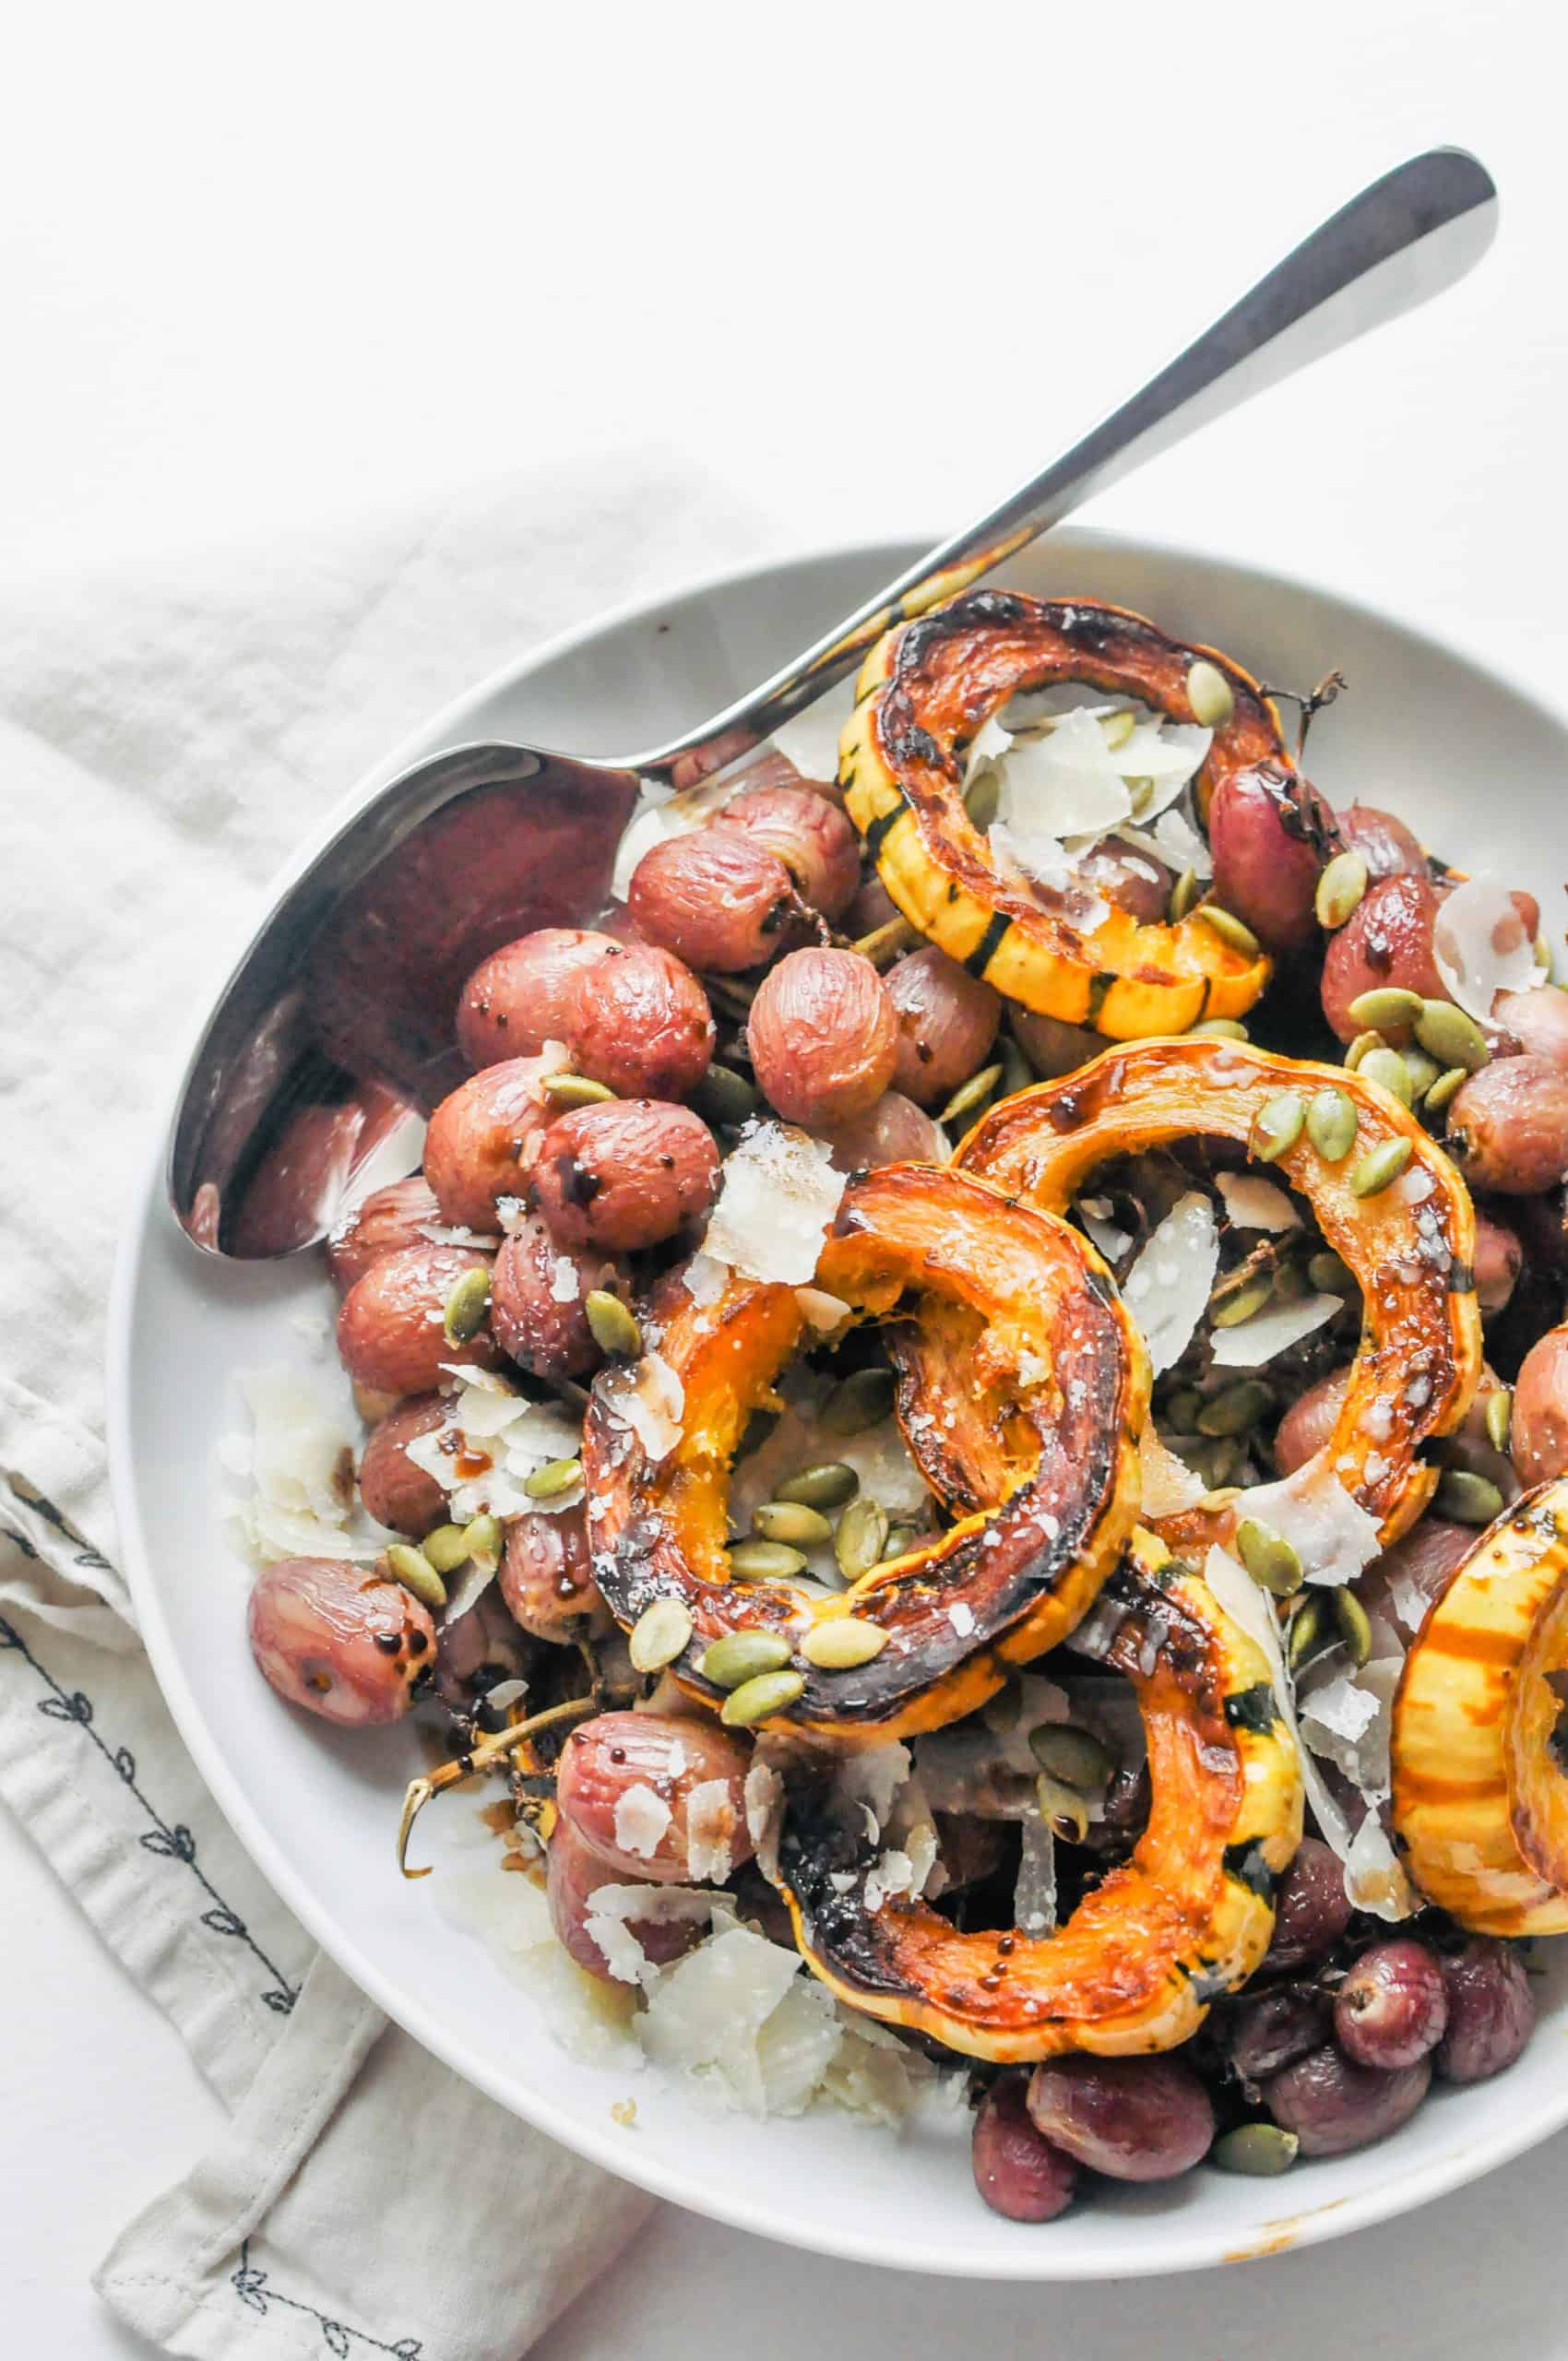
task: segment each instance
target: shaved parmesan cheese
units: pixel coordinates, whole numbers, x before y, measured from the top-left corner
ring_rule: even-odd
[[[1060,716],[1046,736],[1013,743],[1001,765],[1000,816],[1010,825],[1056,836],[1092,831],[1101,832],[1132,814],[1132,798],[1117,761],[1108,745],[1105,730],[1093,712],[1081,708]]]
[[[756,2045],[764,2025],[794,1983],[802,1964],[799,1955],[738,1926],[718,1934],[668,1969],[651,1992],[636,2031],[650,2061],[689,2078],[699,2091],[719,2104],[760,2116],[766,2109],[766,2084]]]
[[[854,710],[854,678],[853,674],[772,731],[772,743],[794,766],[803,778],[829,782],[837,780],[839,742],[845,726]],[[743,772],[736,784],[744,785]]]
[[[617,1800],[613,1819],[614,1839],[617,1849],[645,1859],[651,1859],[673,1819],[670,1805],[647,1783],[636,1783],[625,1789]]]
[[[408,1458],[448,1492],[451,1519],[463,1524],[486,1512],[504,1518],[537,1511],[559,1513],[581,1501],[580,1488],[541,1502],[531,1499],[523,1489],[526,1479],[550,1462],[576,1458],[581,1443],[578,1425],[560,1406],[531,1403],[496,1372],[453,1364],[445,1372],[454,1384],[443,1424],[407,1444]],[[481,1472],[457,1480],[455,1467],[457,1457],[486,1462]]]
[[[1206,1489],[1201,1478],[1165,1445],[1151,1422],[1146,1425],[1139,1439],[1143,1515],[1156,1518],[1172,1514],[1194,1504],[1204,1495]]]
[[[1312,1295],[1292,1302],[1271,1304],[1244,1322],[1213,1332],[1212,1355],[1214,1366],[1225,1368],[1254,1368],[1262,1365],[1327,1323],[1343,1307],[1343,1298],[1328,1295]]]
[[[986,719],[971,740],[967,753],[964,781],[966,790],[980,771],[999,767],[1014,742],[1013,735],[994,715]]]
[[[864,1887],[865,1906],[869,1912],[876,1912],[886,1900],[909,1893],[914,1884],[914,1869],[908,1854],[898,1848],[888,1848],[866,1876]]]
[[[869,1810],[879,1834],[887,1828],[891,1819],[895,1798],[911,1774],[912,1760],[909,1748],[897,1741],[858,1750],[840,1764],[836,1778],[837,1792],[848,1801],[861,1803]]]
[[[1464,882],[1442,901],[1434,922],[1432,943],[1435,964],[1444,984],[1457,1004],[1481,1022],[1490,1022],[1497,994],[1534,989],[1549,982],[1548,971],[1536,966],[1533,943],[1504,882],[1494,873],[1485,872]]]
[[[597,1400],[612,1420],[635,1433],[647,1458],[655,1463],[668,1456],[679,1440],[684,1403],[684,1385],[675,1370],[657,1352],[648,1352],[632,1368],[613,1368],[600,1377],[595,1389]],[[552,1504],[530,1502],[530,1506]]]
[[[1281,1645],[1277,1623],[1270,1601],[1230,1554],[1216,1546],[1209,1548],[1203,1577],[1222,1608],[1256,1643],[1267,1660],[1276,1700],[1296,1744],[1307,1801],[1320,1833],[1344,1865],[1346,1892],[1356,1905],[1390,1922],[1408,1916],[1418,1904],[1384,1833],[1375,1809],[1370,1807],[1364,1823],[1353,1837],[1348,1819],[1324,1780],[1311,1749],[1302,1743],[1293,1687]]]
[[[1025,1936],[1037,1938],[1051,1932],[1056,1925],[1056,1878],[1055,1838],[1050,1826],[1039,1812],[1022,1821],[1020,1857],[1014,1895],[1015,1924]]]
[[[1074,1210],[1087,1236],[1107,1261],[1115,1264],[1132,1243],[1132,1235],[1089,1208],[1092,1201],[1081,1199]]]
[[[346,1404],[335,1400],[327,1380],[284,1368],[251,1371],[240,1381],[240,1392],[252,1421],[252,1432],[226,1437],[220,1454],[229,1472],[248,1484],[232,1513],[242,1538],[253,1556],[268,1562],[298,1555],[338,1558],[373,1557],[390,1536],[362,1511],[353,1479],[352,1426]]]
[[[1266,1524],[1291,1544],[1301,1562],[1307,1582],[1323,1585],[1338,1585],[1351,1581],[1380,1552],[1379,1524],[1346,1491],[1322,1451],[1289,1476],[1273,1484],[1248,1488],[1242,1506],[1245,1514]]]
[[[728,1779],[714,1779],[694,1785],[687,1799],[686,1821],[689,1872],[695,1880],[721,1883],[730,1877],[733,1866],[733,1843],[736,1828],[736,1817]]]
[[[731,1275],[730,1265],[704,1250],[700,1250],[687,1262],[682,1275],[686,1291],[700,1308],[710,1308],[721,1299]]]
[[[1202,765],[1212,745],[1213,730],[1197,725],[1170,723],[1155,716],[1138,723],[1113,753],[1113,759],[1123,777],[1132,782],[1133,812],[1144,821],[1164,811],[1179,796]]]
[[[1212,1205],[1206,1194],[1193,1191],[1184,1195],[1154,1230],[1122,1283],[1123,1299],[1144,1334],[1153,1372],[1158,1375],[1179,1360],[1197,1328],[1208,1300],[1218,1262],[1218,1242]]]
[[[796,1299],[809,1324],[820,1334],[828,1334],[850,1318],[852,1308],[849,1303],[826,1291],[814,1287],[800,1287],[795,1289]]]
[[[1217,1186],[1224,1203],[1228,1218],[1233,1227],[1277,1234],[1301,1227],[1300,1217],[1288,1193],[1275,1183],[1256,1174],[1222,1172],[1217,1176]]]
[[[704,1253],[757,1280],[794,1286],[812,1282],[828,1228],[837,1213],[847,1178],[833,1166],[831,1146],[797,1129],[769,1120],[748,1122],[724,1165],[721,1191],[704,1241]]]
[[[570,1257],[563,1255],[555,1259],[552,1265],[550,1287],[551,1299],[560,1304],[578,1301],[580,1294],[580,1273],[576,1264]]]
[[[742,1798],[747,1830],[755,1851],[756,1859],[765,1875],[772,1878],[778,1867],[778,1844],[783,1807],[783,1784],[779,1773],[761,1756],[760,1749],[754,1756],[743,1785]]]

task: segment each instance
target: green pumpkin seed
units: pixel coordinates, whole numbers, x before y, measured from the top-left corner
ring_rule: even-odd
[[[1253,1123],[1249,1145],[1251,1154],[1259,1160],[1269,1164],[1286,1153],[1299,1141],[1306,1121],[1306,1107],[1301,1096],[1292,1090],[1273,1094],[1257,1111]]]
[[[878,1501],[863,1494],[849,1504],[841,1514],[835,1537],[835,1555],[841,1572],[846,1580],[853,1583],[884,1560],[886,1545],[889,1520]]]
[[[907,1523],[890,1523],[885,1548],[886,1561],[892,1561],[912,1550],[922,1538],[920,1530],[916,1525]]]
[[[1225,1489],[1240,1468],[1243,1453],[1242,1444],[1234,1438],[1226,1437],[1205,1441],[1190,1447],[1185,1455],[1186,1462],[1205,1485],[1210,1495]]]
[[[1314,1594],[1302,1601],[1290,1621],[1287,1650],[1288,1665],[1292,1671],[1298,1670],[1319,1648],[1325,1638],[1324,1604],[1321,1594]]]
[[[1405,988],[1381,987],[1364,992],[1349,1003],[1348,1014],[1357,1024],[1385,1034],[1390,1030],[1409,1027],[1421,1013],[1425,1004],[1420,995]]]
[[[874,1623],[846,1615],[816,1624],[806,1633],[799,1652],[812,1666],[827,1670],[851,1669],[866,1664],[881,1654],[888,1641],[888,1632]]]
[[[1089,1819],[1086,1797],[1075,1789],[1054,1779],[1049,1773],[1041,1772],[1036,1779],[1036,1796],[1040,1815],[1057,1834],[1071,1842],[1082,1844],[1087,1836]]]
[[[753,1677],[731,1692],[720,1710],[720,1720],[727,1726],[746,1728],[783,1711],[800,1697],[805,1687],[805,1677],[798,1671],[780,1669]]]
[[[1500,1386],[1488,1397],[1484,1414],[1486,1431],[1494,1448],[1500,1453],[1506,1452],[1510,1439],[1513,1407],[1513,1394],[1511,1389]]]
[[[1312,1255],[1307,1266],[1307,1275],[1313,1288],[1319,1293],[1349,1293],[1356,1286],[1354,1275],[1337,1254],[1326,1250]]]
[[[1310,1140],[1326,1163],[1340,1162],[1354,1145],[1359,1126],[1359,1111],[1349,1095],[1334,1086],[1315,1093],[1307,1108],[1306,1127]]]
[[[1165,1419],[1173,1431],[1183,1433],[1194,1432],[1196,1417],[1202,1406],[1202,1398],[1196,1391],[1189,1387],[1181,1387],[1172,1393],[1165,1406]]]
[[[745,1629],[727,1633],[706,1649],[696,1667],[703,1678],[719,1688],[731,1691],[757,1677],[778,1671],[790,1663],[790,1644],[778,1634],[755,1629]]]
[[[1229,1485],[1200,1495],[1194,1505],[1204,1513],[1217,1514],[1228,1508],[1243,1496],[1241,1488]]]
[[[1413,1103],[1410,1077],[1402,1054],[1396,1050],[1381,1043],[1364,1056],[1358,1070],[1361,1079],[1374,1083],[1387,1091],[1408,1109]]]
[[[752,1519],[754,1532],[766,1540],[806,1549],[830,1541],[834,1530],[828,1519],[818,1511],[802,1502],[772,1500],[756,1507]]]
[[[1467,1070],[1462,1067],[1455,1067],[1442,1074],[1425,1094],[1422,1103],[1427,1111],[1433,1114],[1441,1113],[1447,1108],[1468,1077]]]
[[[695,1626],[690,1611],[683,1600],[669,1595],[654,1600],[642,1613],[628,1636],[628,1654],[633,1668],[641,1673],[659,1672],[681,1655],[692,1639]]]
[[[642,1349],[641,1331],[632,1313],[619,1297],[605,1289],[591,1289],[585,1298],[585,1311],[590,1331],[595,1342],[603,1352],[615,1357],[631,1358],[639,1355]]]
[[[944,1126],[956,1123],[972,1113],[977,1113],[989,1098],[1002,1076],[1004,1067],[998,1062],[984,1067],[957,1089],[941,1110],[937,1120]]]
[[[499,1518],[488,1512],[476,1516],[465,1528],[463,1536],[466,1560],[476,1566],[494,1568],[499,1562],[505,1540],[504,1531]]]
[[[1343,1063],[1348,1072],[1359,1071],[1361,1061],[1370,1050],[1383,1045],[1382,1036],[1374,1030],[1364,1030],[1357,1035],[1346,1050]]]
[[[1233,949],[1249,957],[1255,957],[1260,950],[1259,939],[1239,918],[1218,904],[1206,902],[1198,906],[1195,915]]]
[[[828,1432],[848,1436],[869,1430],[891,1415],[895,1397],[895,1381],[891,1370],[873,1366],[855,1370],[835,1386],[823,1406],[819,1422]]]
[[[1410,1157],[1411,1143],[1408,1138],[1396,1137],[1384,1141],[1362,1157],[1352,1170],[1349,1182],[1352,1193],[1360,1199],[1381,1193],[1403,1171]]]
[[[1369,884],[1369,871],[1364,858],[1355,850],[1345,850],[1334,857],[1325,866],[1319,878],[1314,897],[1314,910],[1319,922],[1326,931],[1334,931],[1343,926],[1362,900]]]
[[[1131,738],[1135,726],[1135,717],[1131,709],[1123,709],[1101,718],[1101,727],[1108,750],[1116,751]]]
[[[558,1108],[567,1110],[602,1103],[613,1098],[616,1094],[606,1086],[588,1077],[568,1073],[561,1073],[546,1077],[542,1085],[544,1095]]]
[[[1235,1437],[1247,1432],[1274,1403],[1270,1387],[1255,1380],[1248,1380],[1230,1387],[1205,1403],[1197,1418],[1197,1430],[1204,1436],[1217,1438]]]
[[[1347,1586],[1342,1585],[1333,1592],[1333,1610],[1339,1635],[1354,1666],[1359,1668],[1369,1661],[1372,1644],[1372,1632],[1367,1613],[1361,1603]]]
[[[1491,1062],[1491,1051],[1480,1027],[1467,1012],[1449,1002],[1431,1000],[1424,1002],[1415,1023],[1416,1040],[1434,1058],[1443,1071],[1457,1066],[1474,1074]]]
[[[798,1503],[818,1511],[831,1510],[845,1506],[860,1489],[857,1472],[845,1463],[822,1463],[804,1468],[778,1487],[778,1501]]]
[[[802,1572],[807,1564],[806,1556],[802,1550],[774,1540],[760,1538],[742,1540],[732,1546],[729,1552],[730,1570],[734,1578],[742,1582],[788,1580]]]
[[[1437,1513],[1454,1522],[1479,1527],[1490,1525],[1502,1513],[1504,1504],[1500,1488],[1488,1478],[1459,1468],[1445,1468],[1439,1480],[1433,1503]]]
[[[692,1096],[692,1106],[708,1125],[739,1128],[755,1113],[761,1102],[759,1092],[742,1075],[724,1064],[711,1063]]]
[[[978,771],[964,797],[966,810],[974,827],[982,834],[986,833],[997,817],[1000,803],[1001,776],[994,766],[988,765]]]
[[[1300,1588],[1304,1573],[1299,1555],[1287,1539],[1261,1520],[1245,1517],[1238,1524],[1236,1534],[1237,1548],[1247,1572],[1262,1588],[1277,1596],[1290,1596]]]
[[[1194,718],[1202,726],[1214,730],[1221,729],[1232,718],[1235,707],[1234,693],[1229,682],[1216,665],[1206,659],[1199,658],[1189,669],[1186,680],[1188,701]]]
[[[1117,1767],[1116,1758],[1094,1732],[1074,1724],[1044,1723],[1029,1730],[1028,1742],[1037,1763],[1058,1783],[1081,1794],[1091,1794],[1107,1786]]]
[[[1171,892],[1168,906],[1169,919],[1172,923],[1178,923],[1191,912],[1198,899],[1199,886],[1195,871],[1189,866],[1179,874]]]
[[[1251,1039],[1247,1027],[1238,1020],[1227,1018],[1205,1019],[1188,1029],[1192,1038],[1218,1038],[1245,1042]]]
[[[1211,1325],[1220,1328],[1236,1325],[1252,1317],[1268,1303],[1275,1292],[1275,1280],[1266,1271],[1249,1275],[1241,1286],[1216,1288],[1210,1299]]]
[[[1538,934],[1532,946],[1534,964],[1539,968],[1550,971],[1551,960],[1550,949],[1546,937],[1543,932]]]
[[[1222,2171],[1248,2177],[1275,2177],[1288,2170],[1296,2159],[1300,2144],[1298,2135],[1274,2124],[1260,2121],[1241,2124],[1221,2137],[1210,2150],[1210,2160]]]
[[[451,1572],[466,1561],[468,1553],[464,1528],[450,1523],[440,1526],[425,1536],[421,1546],[428,1561],[441,1576]]]
[[[524,1479],[523,1489],[529,1498],[540,1501],[558,1499],[576,1489],[582,1483],[582,1468],[579,1459],[572,1458],[549,1462]]]
[[[447,1596],[445,1585],[422,1550],[404,1542],[396,1542],[388,1545],[383,1554],[383,1560],[396,1581],[430,1609],[437,1610],[445,1608]]]
[[[1435,1061],[1419,1048],[1408,1046],[1399,1052],[1405,1065],[1411,1090],[1410,1105],[1420,1101],[1438,1076],[1440,1070]]]
[[[443,1312],[443,1333],[447,1345],[457,1347],[468,1343],[483,1325],[490,1305],[490,1274],[488,1266],[477,1265],[461,1274],[445,1298]]]

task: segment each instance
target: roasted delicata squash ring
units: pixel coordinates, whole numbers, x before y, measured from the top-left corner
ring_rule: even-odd
[[[1293,1099],[1305,1109],[1318,1091],[1343,1092],[1356,1108],[1359,1133],[1348,1153],[1332,1163],[1314,1145],[1307,1124],[1270,1169],[1310,1200],[1325,1240],[1356,1276],[1363,1295],[1363,1330],[1339,1418],[1320,1456],[1391,1542],[1410,1526],[1431,1498],[1440,1471],[1417,1460],[1418,1446],[1459,1426],[1468,1408],[1481,1369],[1481,1327],[1474,1287],[1475,1220],[1470,1198],[1451,1162],[1392,1094],[1353,1071],[1275,1055],[1241,1042],[1209,1038],[1126,1044],[1069,1076],[1018,1093],[990,1111],[960,1145],[954,1161],[1049,1212],[1064,1213],[1087,1177],[1108,1158],[1194,1134],[1247,1142],[1269,1102]],[[1176,1550],[1198,1557],[1212,1541],[1229,1546],[1236,1512],[1185,1512],[1156,1522]],[[1351,1185],[1369,1154],[1396,1141],[1408,1146],[1404,1169],[1391,1183],[1358,1197]]]
[[[837,1808],[829,1767],[808,1766],[786,1782],[777,1880],[791,1911],[798,1946],[815,1974],[855,2010],[932,2036],[955,2050],[998,2062],[1032,2060],[1073,2049],[1120,2055],[1170,2048],[1191,2037],[1215,1998],[1241,1985],[1259,1964],[1273,1932],[1275,1884],[1301,1842],[1303,1797],[1294,1744],[1280,1717],[1262,1652],[1223,1612],[1206,1584],[1142,1529],[1095,1608],[1095,1654],[1134,1683],[1147,1738],[1153,1807],[1134,1855],[1088,1892],[1066,1923],[1041,1939],[994,1930],[963,1933],[922,1901],[866,1895],[880,1850],[860,1815]]]
[[[1391,1741],[1394,1824],[1412,1876],[1424,1893],[1470,1930],[1509,1937],[1568,1932],[1568,1765],[1557,1741],[1565,1700],[1552,1679],[1568,1672],[1568,1478],[1545,1482],[1520,1500],[1480,1537],[1428,1617],[1407,1658],[1394,1708]]]
[[[818,1597],[784,1584],[734,1582],[726,1559],[728,1468],[752,1410],[769,1403],[778,1372],[815,1333],[795,1288],[732,1275],[717,1301],[695,1302],[677,1270],[655,1291],[645,1333],[654,1335],[666,1398],[680,1388],[679,1432],[657,1457],[600,1380],[585,1427],[583,1455],[595,1576],[613,1614],[629,1630],[658,1598],[678,1597],[693,1616],[693,1638],[670,1668],[692,1693],[717,1704],[725,1693],[699,1669],[706,1648],[733,1631],[773,1632],[788,1642],[802,1690],[763,1726],[823,1734],[841,1744],[873,1743],[939,1726],[969,1712],[1001,1687],[1007,1667],[1058,1643],[1088,1608],[1132,1532],[1138,1504],[1138,1435],[1146,1417],[1149,1381],[1145,1349],[1099,1259],[1068,1226],[1008,1203],[983,1181],[927,1166],[886,1166],[850,1184],[817,1269],[817,1287],[844,1302],[847,1320],[888,1322],[896,1367],[901,1339],[929,1321],[941,1329],[944,1350],[964,1349],[970,1418],[986,1427],[992,1501],[920,1548],[872,1569],[843,1594]],[[887,1634],[880,1654],[852,1669],[821,1669],[798,1652],[811,1628],[850,1615]],[[921,1398],[924,1366],[918,1358],[898,1375],[897,1412],[907,1432],[935,1421]]]
[[[971,592],[886,635],[869,654],[857,682],[857,705],[840,742],[839,778],[848,813],[863,838],[889,896],[908,920],[951,956],[1028,1008],[1119,1039],[1184,1031],[1204,1017],[1238,1017],[1257,1001],[1270,974],[1268,959],[1239,951],[1194,914],[1173,924],[1143,925],[1117,908],[1091,931],[1080,931],[996,871],[988,839],[968,816],[963,795],[964,751],[983,722],[1016,694],[1068,682],[1133,697],[1178,722],[1195,721],[1187,682],[1194,662],[1213,666],[1231,690],[1232,714],[1217,730],[1196,786],[1202,809],[1224,776],[1264,760],[1293,775],[1274,705],[1245,672],[1218,652],[1173,641],[1143,618],[1115,607],[989,590]]]

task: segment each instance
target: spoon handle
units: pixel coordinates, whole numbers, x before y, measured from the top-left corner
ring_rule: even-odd
[[[1080,504],[1193,432],[1307,365],[1457,282],[1485,253],[1496,228],[1498,192],[1479,160],[1459,148],[1440,148],[1418,155],[1372,183],[1320,226],[1143,386],[1060,457],[970,526],[938,546],[769,681],[690,734],[634,764],[651,781],[666,780],[677,759],[707,753],[719,757],[769,732],[840,680],[890,626],[960,592]]]

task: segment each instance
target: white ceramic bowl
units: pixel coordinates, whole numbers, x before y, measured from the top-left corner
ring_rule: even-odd
[[[173,1714],[218,1801],[274,1886],[342,1967],[414,2035],[493,2097],[579,2152],[683,2204],[793,2245],[870,2261],[984,2278],[1090,2278],[1166,2272],[1320,2240],[1408,2210],[1506,2159],[1568,2120],[1568,1947],[1549,1945],[1543,2029],[1520,2064],[1494,2083],[1435,2097],[1391,2142],[1270,2182],[1201,2171],[1171,2186],[1104,2191],[1051,2226],[1019,2228],[988,2213],[970,2187],[964,2117],[897,2139],[829,2113],[769,2124],[699,2112],[677,2088],[573,2065],[488,1952],[437,1915],[434,1879],[411,1886],[395,1869],[392,1833],[403,1782],[424,1765],[410,1729],[342,1738],[282,1706],[254,1671],[244,1630],[244,1575],[220,1522],[213,1449],[232,1417],[234,1370],[302,1356],[293,1315],[326,1299],[319,1259],[258,1268],[220,1264],[193,1252],[164,1209],[160,1175],[167,1108],[126,1226],[111,1325],[111,1432],[122,1548],[149,1653]],[[1059,532],[1008,572],[1021,587],[1110,598],[1152,615],[1171,632],[1218,643],[1267,681],[1306,686],[1337,663],[1352,690],[1314,729],[1312,771],[1333,799],[1387,804],[1462,864],[1504,854],[1545,899],[1568,874],[1568,727],[1515,688],[1450,650],[1326,593],[1202,557],[1079,532]],[[916,553],[891,548],[839,552],[731,578],[576,634],[465,694],[366,779],[300,851],[292,875],[382,779],[443,744],[517,737],[588,754],[649,744],[742,692]],[[439,1847],[438,1819],[468,1808],[449,1801],[426,1814],[419,1841]],[[638,2102],[635,2132],[609,2112],[629,2092]]]

